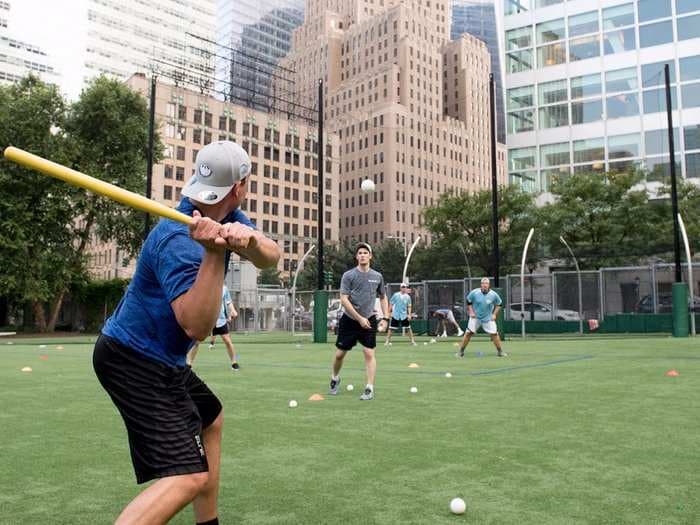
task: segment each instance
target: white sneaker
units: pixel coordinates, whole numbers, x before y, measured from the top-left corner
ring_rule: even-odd
[[[464,331],[461,330],[457,333],[458,334],[456,335],[460,337],[464,335]]]
[[[214,345],[213,344],[209,344],[208,348],[210,349],[208,350],[212,350],[214,349]]]
[[[445,338],[447,337],[447,333],[446,332],[442,332],[444,333],[439,337]]]
[[[387,341],[386,340],[384,344],[385,348],[387,346],[392,346],[392,343]]]
[[[413,345],[411,346],[417,346],[417,344],[414,340],[411,344]]]

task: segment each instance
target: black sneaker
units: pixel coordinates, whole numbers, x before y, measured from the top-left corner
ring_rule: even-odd
[[[368,388],[364,389],[364,393],[360,396],[360,400],[371,400],[374,398],[374,394],[372,389]]]
[[[232,369],[235,373],[236,372],[240,370],[240,366],[239,366],[238,362],[234,362],[232,365]]]
[[[329,394],[332,395],[337,395],[339,391],[339,387],[341,382],[341,378],[339,376],[338,379],[334,381],[331,377],[330,384]]]

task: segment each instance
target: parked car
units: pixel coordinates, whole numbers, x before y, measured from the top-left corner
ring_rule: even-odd
[[[534,320],[559,320],[576,321],[580,320],[579,312],[573,310],[561,309],[553,310],[551,305],[544,303],[524,302],[525,320],[530,320],[534,310]],[[514,320],[521,320],[521,303],[517,302],[509,305],[508,318]]]
[[[672,313],[672,293],[662,293],[657,296],[657,313]],[[653,295],[644,295],[635,306],[635,312],[640,313],[654,313],[653,302]],[[695,307],[700,306],[700,297],[695,296]],[[690,303],[690,297],[689,299],[689,305]]]

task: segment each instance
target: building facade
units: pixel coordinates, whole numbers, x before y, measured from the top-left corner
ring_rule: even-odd
[[[456,41],[450,41],[451,3],[446,0],[306,0],[305,23],[295,31],[291,53],[280,64],[292,73],[295,88],[306,105],[315,105],[318,80],[324,80],[324,111],[326,127],[337,134],[340,142],[340,239],[379,242],[388,237],[410,242],[419,234],[431,241],[423,228],[421,210],[437,201],[444,192],[474,191],[491,185],[488,86],[490,59],[485,43],[466,34]],[[373,179],[376,190],[372,193],[362,193],[360,187],[363,179]],[[504,152],[499,151],[500,180],[505,181]]]
[[[156,91],[156,113],[161,139],[165,146],[164,159],[153,168],[152,198],[171,207],[177,206],[183,187],[192,174],[197,153],[202,146],[217,140],[231,140],[237,142],[249,153],[252,163],[247,198],[242,208],[261,231],[278,242],[283,252],[278,269],[285,275],[295,268],[304,253],[317,240],[318,212],[317,129],[205,95],[197,91],[159,82]],[[325,138],[324,209],[324,240],[338,241],[338,138],[329,133]],[[92,244],[89,268],[92,274],[100,278],[129,277],[133,274],[133,262],[124,262],[124,255],[113,245]],[[150,81],[143,75],[135,75],[128,80],[129,87],[149,97]]]
[[[508,169],[510,181],[530,190],[547,192],[554,177],[570,176],[577,173],[625,170],[639,166],[647,170],[647,182],[656,184],[666,181],[670,170],[664,75],[665,63],[670,67],[677,172],[690,179],[700,179],[700,3],[696,0],[499,0],[497,8],[504,53],[507,123]]]
[[[11,3],[6,0],[0,0],[0,84],[9,84],[17,81],[31,73],[37,76],[46,82],[57,85],[60,81],[60,75],[52,61],[44,50],[13,35],[10,17]]]
[[[151,2],[136,0],[87,0],[87,40],[84,61],[84,81],[103,74],[126,80],[135,73],[147,73],[177,69],[179,78],[174,79],[169,75],[163,75],[162,80],[179,82],[192,88],[213,88],[215,62],[216,0],[159,0]]]
[[[272,102],[271,97],[285,98],[293,90],[291,86],[282,84],[277,86],[277,92],[272,92],[272,83],[279,60],[289,52],[293,30],[303,23],[304,0],[219,0],[218,6],[217,35],[217,77],[220,88],[227,100],[269,112]]]
[[[461,34],[466,33],[477,37],[486,43],[491,59],[491,70],[494,76],[495,86],[497,125],[497,139],[499,143],[505,144],[505,119],[502,74],[498,34],[494,1],[499,0],[453,0],[452,9],[451,40],[456,40]]]

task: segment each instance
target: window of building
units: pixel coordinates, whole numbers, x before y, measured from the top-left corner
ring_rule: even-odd
[[[671,0],[638,0],[638,7],[639,21],[640,23],[667,17],[671,17]]]
[[[181,160],[184,161],[185,159],[186,152],[185,148],[181,146],[177,146],[177,157],[176,155],[177,160]]]
[[[605,158],[605,143],[603,138],[596,138],[592,139],[589,139],[574,141],[573,146],[574,163],[581,163],[604,162]]]
[[[597,35],[570,40],[569,45],[569,58],[570,62],[578,61],[600,56],[600,37]]]
[[[679,41],[694,38],[700,38],[700,14],[696,15],[683,17],[677,19],[677,32]],[[698,3],[698,9],[700,9],[700,3]]]
[[[184,167],[180,166],[177,166],[176,169],[176,180],[180,181],[184,181],[184,177],[185,171]]]
[[[636,49],[636,36],[634,27],[626,29],[608,32],[604,34],[603,43],[603,51],[605,55],[608,55]]]
[[[638,85],[636,68],[628,68],[606,72],[605,76],[606,82],[606,90],[608,94],[618,92],[636,90]]]
[[[531,0],[504,0],[504,11],[505,15],[516,14],[529,11],[532,7],[531,3],[532,4]]]
[[[163,199],[166,200],[172,200],[172,186],[166,185],[164,185],[163,190]]]
[[[536,28],[537,42],[538,45],[537,52],[538,67],[545,67],[566,62],[566,45],[565,43],[566,33],[564,18],[537,24]]]
[[[665,44],[673,41],[673,26],[671,20],[639,26],[640,42],[640,48],[650,47]]]
[[[173,167],[170,165],[166,165],[168,164],[164,165],[164,178],[171,179],[173,178]]]
[[[618,159],[639,157],[641,150],[641,135],[638,133],[624,135],[612,136],[608,136],[608,156],[609,160]]]
[[[543,129],[569,125],[569,105],[566,103],[560,103],[568,100],[567,80],[563,79],[558,81],[543,83],[538,86],[539,118],[539,128]]]
[[[599,30],[598,11],[592,11],[568,17],[568,28],[569,38],[580,36],[592,33],[597,33]]]

